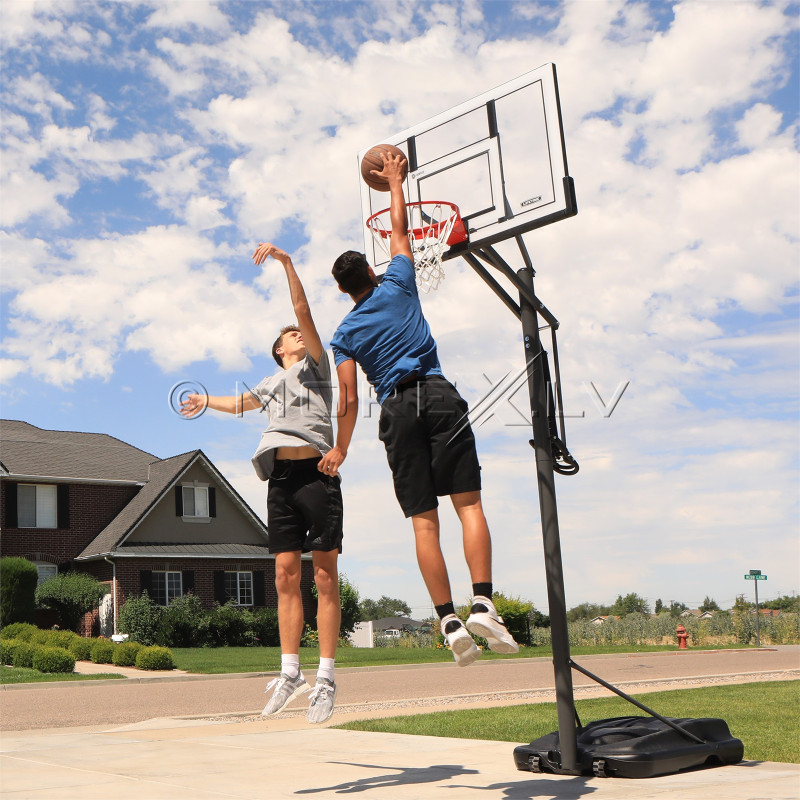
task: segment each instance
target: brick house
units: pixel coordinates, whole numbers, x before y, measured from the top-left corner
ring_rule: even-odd
[[[99,611],[85,618],[84,634],[113,633],[118,611],[127,598],[146,590],[157,603],[167,606],[173,598],[193,592],[206,607],[231,601],[248,608],[276,607],[274,556],[270,556],[268,529],[200,449],[163,459],[105,434],[44,430],[21,421],[0,420],[0,547],[4,556],[21,556],[36,564],[40,581],[70,569],[88,573],[109,585],[110,591]],[[313,569],[310,559],[303,557],[301,582],[306,621],[313,621],[316,604],[312,596]]]

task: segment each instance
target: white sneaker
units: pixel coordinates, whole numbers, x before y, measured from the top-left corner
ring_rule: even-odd
[[[294,679],[285,674],[281,673],[279,677],[274,679],[266,686],[265,693],[274,687],[274,691],[266,706],[262,712],[262,716],[268,717],[276,715],[282,711],[290,701],[310,690],[310,687],[300,672]]]
[[[467,628],[472,634],[486,639],[490,649],[494,652],[502,654],[518,653],[520,648],[503,623],[503,619],[498,614],[491,600],[481,596],[475,596],[470,615],[466,623]]]
[[[332,716],[333,712],[337,688],[335,683],[325,678],[317,678],[317,682],[310,696],[310,704],[306,716],[308,723],[318,724],[324,722]]]
[[[454,614],[449,614],[441,620],[441,631],[454,656],[456,663],[460,666],[467,666],[480,657],[481,652],[459,618]]]

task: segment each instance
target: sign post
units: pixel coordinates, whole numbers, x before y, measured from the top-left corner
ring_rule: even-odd
[[[760,616],[758,596],[758,580],[767,580],[767,576],[762,574],[760,570],[750,570],[748,574],[744,575],[745,580],[754,580],[755,592],[756,618],[756,630],[757,646],[761,647],[760,638]]]

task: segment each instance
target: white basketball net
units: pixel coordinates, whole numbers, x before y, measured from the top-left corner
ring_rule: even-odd
[[[426,293],[436,289],[445,276],[442,261],[442,257],[454,225],[458,217],[457,209],[446,203],[430,201],[421,203],[409,203],[407,207],[409,226],[409,235],[415,269],[417,288]],[[375,240],[387,256],[391,257],[390,239],[391,233],[390,210],[387,209],[371,218],[368,224]]]

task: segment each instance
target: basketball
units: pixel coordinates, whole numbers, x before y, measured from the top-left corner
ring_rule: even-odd
[[[402,150],[390,144],[378,144],[373,147],[366,153],[361,162],[361,175],[366,184],[375,190],[384,192],[389,191],[389,185],[384,179],[370,173],[371,170],[383,171],[384,163],[381,156],[382,151],[388,155],[400,155],[405,159],[406,157]],[[403,180],[406,177],[408,168],[406,160],[403,171]]]

